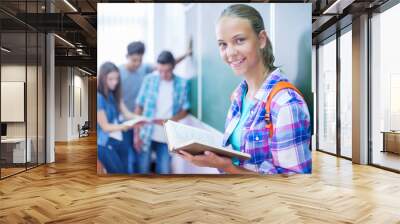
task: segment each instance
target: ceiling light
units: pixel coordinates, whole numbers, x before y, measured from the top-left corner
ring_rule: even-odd
[[[322,14],[342,14],[344,9],[353,3],[356,0],[337,0],[327,8]]]
[[[60,36],[56,34],[53,35],[68,45],[74,48],[75,48],[75,45],[74,45],[65,39]]]
[[[87,71],[82,69],[78,67],[78,71],[79,70],[84,73],[90,76],[93,75]]]
[[[67,1],[69,0],[64,0],[64,1],[73,11],[78,12],[78,10],[69,2]]]
[[[4,47],[1,47],[1,51],[3,51],[7,53],[10,53],[12,51]]]

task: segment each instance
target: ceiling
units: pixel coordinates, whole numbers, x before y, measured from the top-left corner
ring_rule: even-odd
[[[25,29],[29,32],[54,32],[59,36],[55,40],[56,65],[71,65],[81,67],[95,73],[97,65],[96,66],[97,14],[97,3],[114,2],[138,2],[140,1],[85,0],[0,0],[0,22],[2,33],[2,46],[6,46],[13,49],[15,55],[25,55]],[[269,1],[254,1],[257,2],[283,2],[312,3],[312,26],[313,44],[317,43],[321,39],[335,31],[338,21],[351,21],[351,17],[355,16],[367,10],[373,10],[389,0],[308,0],[298,1],[294,0],[278,1],[271,0]],[[36,45],[28,38],[28,46],[27,50],[28,54],[35,52]],[[346,26],[346,22],[341,22],[342,26]]]
[[[364,13],[372,12],[390,0],[312,0],[306,2],[312,2],[312,28],[313,44],[316,44],[325,39],[333,34],[338,30],[342,29],[347,26],[351,24],[353,17],[356,17]]]

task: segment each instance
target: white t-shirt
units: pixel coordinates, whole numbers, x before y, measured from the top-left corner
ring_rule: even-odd
[[[172,117],[173,109],[173,81],[171,80],[168,81],[161,79],[159,85],[159,89],[157,99],[155,115],[154,119],[167,119]],[[163,126],[155,124],[154,127],[152,135],[152,140],[158,142],[165,143],[167,142],[166,137],[165,131]]]

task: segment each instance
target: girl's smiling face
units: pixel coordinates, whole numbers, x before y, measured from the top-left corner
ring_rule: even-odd
[[[259,63],[263,63],[260,49],[264,48],[266,43],[266,34],[263,30],[258,36],[253,30],[249,21],[245,19],[234,17],[225,16],[220,19],[216,27],[216,34],[218,42],[220,55],[224,62],[230,66],[237,75],[246,74],[251,73],[252,69],[258,67]]]

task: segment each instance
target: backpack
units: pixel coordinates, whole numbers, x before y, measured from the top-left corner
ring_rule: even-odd
[[[270,92],[267,98],[267,101],[265,107],[266,112],[265,115],[266,127],[269,131],[269,135],[271,139],[273,135],[273,127],[271,119],[271,113],[270,108],[272,100],[272,99],[277,93],[283,89],[291,89],[298,93],[299,95],[303,97],[302,93],[293,85],[291,83],[284,81],[282,81],[275,84],[275,85]]]
[[[298,93],[298,94],[304,98],[302,94],[294,85],[289,82],[285,81],[279,81],[281,82],[277,82],[271,90],[267,98],[267,101],[265,107],[266,112],[265,115],[266,127],[269,131],[269,135],[271,139],[273,135],[273,126],[271,120],[270,110],[270,106],[272,101],[272,99],[277,93],[283,89],[291,89]],[[231,96],[231,100],[232,102],[234,98],[234,94],[232,94]]]

